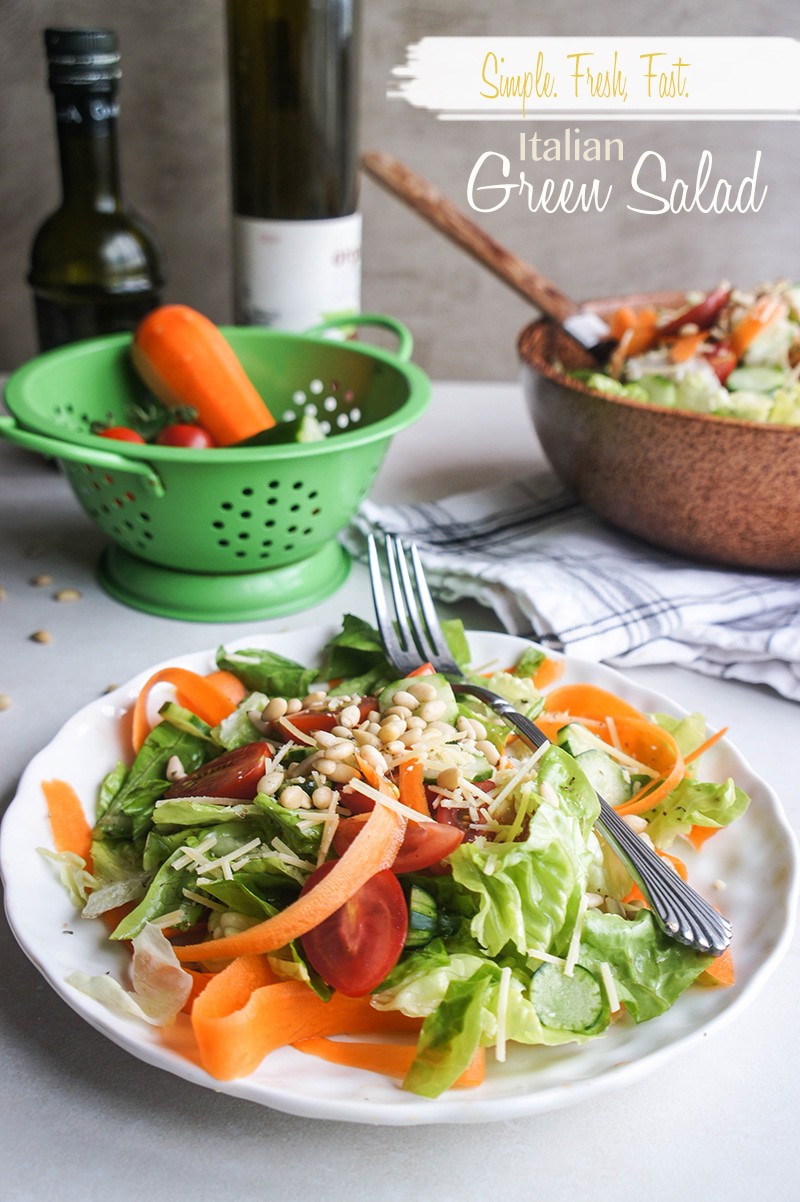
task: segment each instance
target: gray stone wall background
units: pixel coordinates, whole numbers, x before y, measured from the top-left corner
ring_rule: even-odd
[[[168,298],[195,305],[217,321],[230,320],[228,137],[222,0],[0,0],[0,371],[15,366],[34,352],[33,321],[25,277],[28,248],[37,224],[59,199],[51,98],[46,90],[41,31],[47,24],[100,24],[120,33],[124,71],[121,126],[123,180],[128,200],[156,226],[169,261]],[[722,276],[745,284],[776,276],[800,277],[800,162],[796,122],[583,123],[583,135],[624,138],[625,162],[601,166],[603,178],[614,183],[617,198],[603,214],[532,214],[517,201],[480,219],[491,233],[581,297],[655,288],[712,286]],[[495,148],[512,157],[522,123],[443,123],[385,95],[391,67],[404,60],[406,45],[426,35],[540,34],[545,35],[799,35],[800,11],[796,0],[717,0],[664,3],[599,0],[595,3],[463,0],[365,0],[361,146],[389,150],[435,182],[464,207],[469,172],[482,151]],[[437,378],[513,378],[516,373],[514,338],[531,311],[515,296],[369,181],[364,181],[364,308],[392,313],[412,326],[420,364]],[[640,152],[651,147],[665,156],[671,174],[692,178],[703,147],[711,148],[719,174],[737,180],[750,171],[756,149],[762,152],[761,176],[770,193],[760,214],[635,216],[619,201]],[[559,124],[531,122],[527,132],[561,133]],[[580,180],[596,173],[591,163],[570,173]],[[557,164],[551,173],[560,179],[568,169]]]

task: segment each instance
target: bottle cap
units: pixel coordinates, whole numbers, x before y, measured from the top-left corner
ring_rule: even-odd
[[[43,32],[49,68],[49,82],[51,89],[59,86],[76,85],[108,84],[117,81],[121,76],[118,38],[114,31],[102,29],[62,29],[48,28]]]

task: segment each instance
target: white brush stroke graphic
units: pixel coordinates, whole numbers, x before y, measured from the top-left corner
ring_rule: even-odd
[[[583,120],[709,120],[800,120],[800,42],[788,37],[497,37],[427,37],[407,48],[406,64],[394,68],[387,96],[433,112],[442,120],[566,120],[579,116]]]

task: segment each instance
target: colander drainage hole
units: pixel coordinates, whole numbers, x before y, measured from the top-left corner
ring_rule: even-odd
[[[218,529],[224,529],[225,523],[220,520],[215,520],[212,524],[213,528]]]
[[[263,539],[261,545],[265,548],[271,547],[273,544],[273,539]]]
[[[295,512],[299,511],[301,505],[297,504],[293,504],[295,505],[290,506],[290,512]]]
[[[252,487],[246,487],[241,490],[243,495],[248,497],[253,495],[254,491]]]
[[[227,547],[231,544],[228,539],[219,539],[217,544],[221,547]]]
[[[264,527],[270,528],[275,526],[275,519],[267,519],[264,523]]]
[[[239,540],[247,540],[251,537],[248,532],[240,532],[238,535]]]
[[[239,550],[235,552],[235,557],[239,558],[243,558],[245,557],[247,553],[243,550]]]
[[[269,481],[268,487],[273,490],[279,488],[279,481],[275,480]]]
[[[233,509],[233,504],[230,502],[222,502],[221,505],[221,509],[228,511]]]
[[[272,506],[276,505],[277,503],[277,498],[275,497],[269,497],[267,500],[267,505]]]
[[[287,552],[291,552],[294,548],[294,544],[290,543],[284,545],[283,550]]]
[[[308,498],[311,500],[315,499],[318,495],[318,491],[316,490],[311,490],[308,494]]]
[[[248,519],[252,517],[252,512],[248,510],[242,510],[240,513],[240,517],[243,519]]]

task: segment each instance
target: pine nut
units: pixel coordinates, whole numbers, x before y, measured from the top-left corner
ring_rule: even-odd
[[[81,599],[83,594],[78,589],[72,588],[63,588],[55,592],[53,596],[57,602],[73,602]]]
[[[411,693],[405,690],[399,690],[394,694],[392,699],[395,706],[402,706],[407,708],[412,711],[418,708],[420,703],[418,698]]]
[[[299,785],[290,785],[283,790],[279,799],[281,804],[286,808],[293,810],[311,808],[311,801],[307,793]]]
[[[500,754],[496,747],[488,740],[484,739],[476,742],[476,751],[484,756],[491,766],[495,766],[500,761]]]
[[[11,698],[8,694],[2,693],[0,695],[0,711],[5,711],[10,709],[12,703]]]
[[[187,774],[180,758],[176,755],[172,755],[168,760],[165,772],[166,779],[173,783],[177,782],[185,778]]]
[[[406,750],[406,746],[402,739],[394,740],[386,745],[385,750],[391,754],[394,755],[400,754]]]
[[[403,719],[391,718],[383,723],[378,732],[378,737],[381,742],[385,744],[397,740],[407,727]]]
[[[407,726],[411,729],[416,729],[420,730],[424,728],[426,724],[424,720],[417,715],[412,715],[412,717],[407,720]]]
[[[275,697],[269,701],[263,712],[263,716],[269,721],[277,721],[287,713],[288,703],[283,697]]]
[[[440,732],[440,733],[446,741],[451,741],[456,737],[457,733],[456,729],[451,724],[437,720],[429,724],[429,729],[434,729]]]
[[[379,734],[381,727],[380,722],[370,720],[367,726],[367,730],[368,730],[370,734],[377,735]]]
[[[363,759],[378,772],[384,773],[388,770],[388,765],[386,760],[382,753],[373,746],[367,744],[363,749],[361,754]]]
[[[352,741],[349,740],[345,741],[340,741],[328,749],[326,758],[339,762],[346,760],[353,756],[355,752],[355,747]]]
[[[287,708],[286,713],[290,715],[299,712],[304,708],[301,700],[297,698],[292,698],[287,701]]]
[[[419,715],[424,721],[429,723],[441,718],[445,712],[447,708],[446,702],[440,699],[432,699],[424,702],[419,709]]]
[[[421,703],[429,702],[437,698],[437,691],[435,687],[429,683],[423,680],[418,680],[409,685],[407,691]]]
[[[266,794],[274,797],[278,790],[283,783],[285,776],[283,769],[279,768],[266,772],[258,784],[258,792]]]
[[[355,730],[354,735],[356,743],[363,749],[370,747],[375,748],[380,747],[380,740],[374,735],[368,731],[364,730]]]
[[[343,727],[353,728],[359,724],[361,716],[359,707],[354,705],[347,705],[341,712],[339,716]]]
[[[317,690],[311,692],[305,696],[302,703],[304,708],[309,708],[326,699],[327,693],[321,690]]]
[[[264,717],[263,712],[253,709],[247,711],[247,716],[254,728],[261,734],[267,734],[270,729],[270,723]]]
[[[648,825],[647,820],[640,815],[635,814],[623,815],[622,820],[637,834],[646,831]]]
[[[37,630],[30,635],[31,641],[42,644],[47,644],[52,643],[53,639],[52,634],[45,630]]]
[[[401,705],[395,705],[386,710],[386,717],[393,716],[403,719],[405,722],[411,715],[411,711],[408,707]]]
[[[327,809],[333,800],[334,796],[334,791],[327,786],[320,786],[313,791],[311,797],[312,805],[316,808],[322,810]]]
[[[456,790],[459,786],[460,780],[460,775],[457,767],[450,767],[441,771],[437,777],[437,784],[442,788],[452,792]]]
[[[410,728],[403,732],[399,737],[399,738],[403,745],[407,748],[414,746],[418,740],[420,732],[417,728]]]
[[[370,723],[380,723],[382,716],[381,712],[377,710],[371,710],[367,716]]]
[[[326,757],[318,759],[315,763],[315,770],[323,775],[328,776],[332,774],[336,767],[336,762],[332,759]]]
[[[334,770],[326,774],[329,778],[337,783],[341,783],[346,784],[358,775],[356,768],[344,763],[334,763]]]
[[[35,587],[46,587],[53,584],[53,577],[48,574],[39,574],[31,578],[30,584]]]
[[[338,741],[336,737],[332,732],[328,732],[323,730],[320,730],[315,733],[316,742],[322,747],[327,749],[334,746]]]
[[[345,726],[335,726],[331,733],[338,739],[345,739],[352,740],[353,736],[353,729]]]

